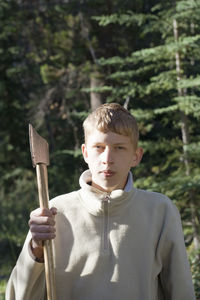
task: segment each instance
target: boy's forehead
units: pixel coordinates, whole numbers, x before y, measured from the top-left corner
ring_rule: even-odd
[[[124,135],[118,134],[114,132],[110,131],[106,132],[102,132],[96,129],[94,129],[88,134],[87,139],[87,143],[90,144],[99,143],[116,144],[126,144],[131,143],[130,137]]]

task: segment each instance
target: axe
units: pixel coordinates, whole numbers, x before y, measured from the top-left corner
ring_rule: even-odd
[[[49,208],[48,180],[47,167],[49,164],[49,146],[46,140],[40,136],[32,126],[33,125],[29,124],[29,134],[30,148],[32,160],[33,167],[36,167],[36,173],[38,190],[39,202],[41,208]],[[48,300],[56,300],[55,281],[54,264],[53,255],[52,240],[46,240],[43,247],[44,251],[45,276],[46,279],[47,297]]]

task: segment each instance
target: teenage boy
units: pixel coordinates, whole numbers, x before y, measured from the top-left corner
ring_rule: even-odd
[[[179,214],[176,208],[168,198],[162,194],[145,191],[134,188],[130,168],[138,165],[143,155],[143,150],[138,145],[138,128],[134,117],[125,109],[118,104],[113,103],[102,105],[86,119],[83,125],[85,134],[85,142],[82,146],[82,152],[89,169],[80,176],[80,190],[57,197],[50,202],[52,209],[36,209],[31,213],[29,222],[30,230],[23,248],[8,284],[6,296],[6,300],[45,300],[45,285],[42,240],[54,239],[55,264],[57,300],[149,300],[195,300],[191,275],[186,253]]]

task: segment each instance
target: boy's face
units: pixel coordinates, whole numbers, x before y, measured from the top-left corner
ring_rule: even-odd
[[[129,137],[114,133],[110,131],[106,133],[101,132],[95,128],[87,137],[87,143],[82,145],[82,150],[83,156],[92,174],[92,185],[97,188],[103,191],[110,192],[117,189],[122,189],[125,187],[129,170],[140,162],[143,152],[142,148],[138,148],[135,152]]]

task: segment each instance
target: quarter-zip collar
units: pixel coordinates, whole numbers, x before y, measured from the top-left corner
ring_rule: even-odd
[[[104,211],[102,203],[106,200],[105,199],[109,197],[109,213],[110,215],[115,214],[119,211],[122,205],[126,203],[130,200],[133,199],[133,194],[135,193],[135,189],[133,187],[133,181],[131,172],[129,172],[127,183],[124,189],[124,190],[119,189],[115,190],[110,193],[104,192],[90,185],[92,176],[90,170],[85,170],[87,171],[83,172],[80,178],[79,183],[81,187],[79,193],[81,201],[84,206],[91,214],[96,215],[102,215]]]

